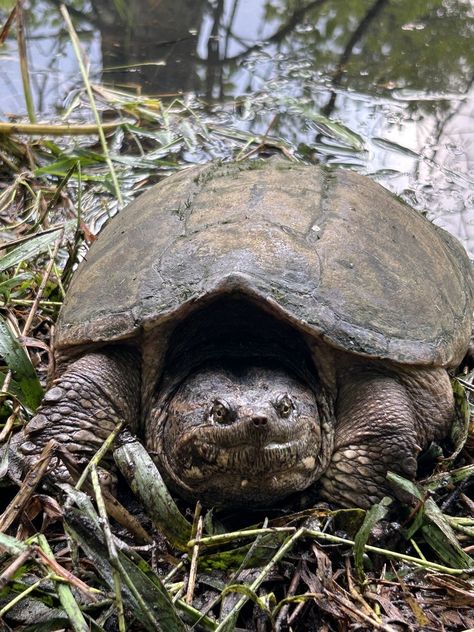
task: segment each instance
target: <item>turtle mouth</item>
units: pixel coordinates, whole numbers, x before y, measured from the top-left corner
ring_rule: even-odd
[[[243,359],[206,365],[186,378],[163,407],[158,408],[148,429],[147,444],[149,448],[156,449],[157,461],[168,485],[181,496],[194,502],[197,498],[208,505],[231,506],[272,504],[311,485],[321,474],[327,464],[332,434],[332,424],[321,418],[320,409],[325,413],[327,408],[318,402],[322,394],[274,363],[251,363]]]
[[[261,445],[247,442],[231,446],[218,446],[215,442],[199,441],[193,443],[192,450],[186,457],[181,456],[184,469],[199,467],[203,469],[211,467],[214,471],[233,472],[237,474],[262,473],[271,474],[295,467],[298,463],[301,455],[301,443],[297,440],[279,442],[271,439],[269,442]]]
[[[205,503],[218,506],[263,506],[273,504],[295,492],[305,489],[319,474],[321,462],[317,441],[312,444],[295,439],[279,441],[274,438],[258,446],[253,443],[245,442],[229,447],[223,447],[211,441],[201,440],[188,444],[185,454],[179,451],[175,452],[173,461],[180,464],[179,470],[170,463],[174,481],[181,493],[191,499],[198,497]]]
[[[188,485],[211,480],[218,475],[230,481],[234,477],[241,479],[267,480],[272,477],[284,477],[288,471],[298,472],[306,476],[317,468],[317,460],[320,447],[319,432],[309,433],[307,424],[296,424],[291,428],[275,427],[267,432],[249,431],[249,425],[245,428],[222,428],[208,427],[194,428],[177,439],[169,453],[171,467],[175,472],[180,471],[179,478]]]
[[[267,423],[259,426],[247,421],[225,426],[197,423],[192,427],[165,434],[157,454],[161,471],[170,487],[184,498],[194,502],[198,499],[207,505],[220,506],[268,506],[306,488],[317,480],[326,467],[332,444],[332,425],[304,416],[290,423]]]

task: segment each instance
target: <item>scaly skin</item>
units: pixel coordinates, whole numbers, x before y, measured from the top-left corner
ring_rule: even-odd
[[[324,401],[324,394],[313,390],[286,370],[272,366],[249,366],[247,361],[230,363],[202,368],[187,378],[167,402],[157,401],[146,428],[146,445],[155,455],[158,467],[168,484],[180,495],[193,502],[198,498],[208,505],[231,506],[258,506],[272,504],[294,492],[304,490],[326,469],[332,450],[333,431],[330,408]]]
[[[396,373],[364,367],[360,362],[353,367],[341,372],[336,407],[336,431],[334,451],[329,467],[319,482],[323,494],[327,499],[340,505],[368,507],[384,495],[393,493],[385,478],[389,469],[410,479],[415,478],[418,453],[428,446],[431,441],[445,436],[454,419],[454,400],[448,375],[444,369],[416,369],[400,368]]]
[[[42,404],[34,418],[27,425],[24,432],[26,440],[18,447],[24,455],[34,457],[50,439],[54,438],[68,449],[79,461],[89,459],[98,449],[120,421],[124,421],[132,427],[136,427],[138,421],[140,398],[140,357],[136,351],[126,348],[116,348],[101,352],[87,354],[71,364],[46,393]]]
[[[354,359],[350,365],[346,357],[338,372],[336,405],[323,389],[313,390],[284,370],[270,367],[242,367],[236,371],[227,367],[212,367],[192,375],[164,402],[158,397],[145,424],[145,443],[155,457],[164,476],[177,493],[190,500],[200,498],[210,505],[270,505],[290,494],[313,485],[330,501],[345,506],[369,506],[391,491],[385,479],[388,469],[413,479],[416,473],[416,457],[430,442],[446,434],[454,417],[453,396],[447,373],[442,369],[397,367]],[[140,402],[140,356],[135,350],[118,347],[84,356],[71,364],[48,391],[38,412],[25,429],[26,441],[19,447],[25,455],[36,455],[50,438],[56,438],[80,460],[89,459],[122,419],[135,431],[139,428]],[[222,401],[232,409],[232,417],[223,423],[218,422],[210,412],[217,401]],[[287,418],[281,415],[276,401],[289,394],[295,406]]]

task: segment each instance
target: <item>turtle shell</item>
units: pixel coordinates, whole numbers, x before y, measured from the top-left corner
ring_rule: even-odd
[[[217,296],[228,294],[247,297],[307,333],[323,336],[329,345],[355,353],[404,363],[444,366],[458,364],[469,342],[473,305],[473,277],[470,261],[459,242],[368,178],[346,170],[269,160],[191,167],[162,181],[120,212],[101,233],[75,275],[61,312],[55,347],[66,352],[73,346],[127,339],[177,318]]]

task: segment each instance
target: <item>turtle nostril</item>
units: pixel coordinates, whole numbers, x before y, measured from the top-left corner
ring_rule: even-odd
[[[254,426],[258,427],[265,426],[267,423],[267,417],[263,416],[256,416],[252,418],[252,423],[253,421]]]

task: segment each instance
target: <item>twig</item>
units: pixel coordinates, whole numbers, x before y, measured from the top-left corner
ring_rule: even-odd
[[[28,560],[31,555],[31,550],[29,547],[28,549],[19,554],[8,567],[4,570],[0,576],[0,590],[2,590],[10,580],[27,560]]]
[[[394,628],[390,626],[387,626],[382,623],[377,622],[375,619],[369,616],[357,608],[349,602],[343,597],[334,592],[330,594],[330,598],[335,600],[340,604],[341,608],[350,614],[361,619],[365,622],[370,624],[374,629],[383,631],[384,632],[395,632]],[[328,592],[326,589],[326,595]]]
[[[9,306],[9,305],[28,306],[33,304],[33,299],[9,299],[7,304],[7,302],[0,301],[0,307],[5,308]],[[60,307],[63,303],[59,301],[55,301],[43,300],[44,301],[39,301],[39,305],[47,307]]]
[[[119,559],[113,539],[101,490],[97,472],[95,465],[93,465],[91,471],[91,475],[95,493],[98,510],[103,523],[104,535],[106,539],[109,555],[110,562],[113,568],[119,572],[121,580],[123,579],[139,606],[145,617],[153,629],[160,629],[159,625],[152,611],[145,602],[142,596],[123,567]],[[114,575],[114,584],[116,587],[116,581]]]
[[[4,44],[8,36],[14,19],[15,19],[17,11],[17,5],[15,5],[11,11],[0,33],[0,45]]]
[[[123,420],[117,425],[98,450],[90,460],[82,471],[78,467],[78,465],[66,448],[59,446],[58,453],[70,476],[75,483],[75,489],[78,490],[84,489],[87,493],[92,494],[93,490],[93,486],[86,480],[93,467],[99,466],[99,464],[121,430],[124,424]],[[105,488],[102,492],[103,500],[108,514],[120,524],[129,530],[134,536],[138,540],[149,544],[153,541],[151,537],[136,518]],[[70,507],[74,501],[71,495],[65,502],[65,507]]]
[[[268,135],[273,127],[274,127],[278,119],[278,114],[275,114],[263,135],[260,138],[259,144],[244,155],[241,155],[242,151],[236,159],[238,161],[246,160],[256,153],[259,153],[267,144]]]
[[[302,527],[286,540],[277,552],[272,558],[264,567],[257,577],[248,588],[254,592],[266,578],[273,567],[292,547],[296,542],[305,532],[305,528]],[[228,613],[216,628],[215,632],[222,632],[227,629],[230,621],[232,621],[239,611],[247,601],[248,598],[245,594]]]
[[[98,598],[92,593],[97,592],[101,592],[96,589],[90,587],[76,576],[61,565],[55,558],[43,534],[37,536],[39,544],[34,549],[40,560],[54,572],[56,576],[72,585],[79,590],[91,601],[96,602]]]
[[[13,408],[12,412],[7,419],[3,428],[0,434],[0,444],[3,443],[10,434],[17,418],[20,406],[17,402]],[[5,388],[6,378],[4,383],[0,392],[0,396],[7,392],[10,384],[11,378],[11,373],[10,371],[6,377],[10,378]]]
[[[187,590],[185,602],[189,605],[192,605],[196,580],[199,551],[199,541],[202,535],[203,525],[203,517],[199,515],[196,532],[194,539],[195,543],[193,547],[190,569]],[[197,505],[197,511],[200,511],[200,502]]]
[[[68,617],[71,626],[74,632],[88,632],[90,629],[74,597],[69,584],[56,581],[56,587],[59,599],[62,606]],[[37,551],[42,557],[44,562],[48,563],[51,567],[60,569],[65,571],[55,560],[53,553],[45,536],[41,533],[38,537],[39,545]],[[78,582],[83,583],[76,578]],[[90,596],[90,592],[86,593]]]
[[[60,11],[65,21],[78,62],[89,100],[90,104],[98,129],[98,133],[105,159],[108,166],[119,205],[123,207],[123,200],[115,170],[111,160],[103,127],[95,102],[87,71],[84,63],[83,56],[79,39],[76,33],[66,6],[63,3],[60,7]]]
[[[24,17],[23,0],[17,0],[16,22],[17,24],[17,37],[19,53],[19,57],[24,94],[28,115],[31,123],[35,123],[36,119],[34,108],[34,102],[32,94],[29,73],[27,51],[24,30]]]
[[[456,377],[456,380],[465,388],[470,391],[474,392],[474,385],[470,382],[467,381],[459,377]]]
[[[428,568],[455,575],[465,573],[466,569],[453,568],[386,549],[370,545],[366,545],[365,550],[410,563],[423,568]],[[216,546],[233,541],[240,538],[248,538],[265,533],[282,533],[294,531],[294,528],[269,528],[267,529],[251,529],[202,538],[200,541],[200,546]],[[303,535],[318,539],[321,539],[354,547],[355,541],[351,540],[319,531],[311,530],[305,530]],[[188,543],[188,547],[192,547],[195,541],[191,540]]]
[[[118,567],[119,561],[109,522],[96,467],[94,463],[91,468],[91,478],[94,489],[97,507],[102,523],[102,527],[106,542],[110,560],[112,564],[112,572],[114,584],[115,602],[116,603],[119,632],[126,632],[126,624],[124,612],[124,606],[121,591],[121,577]]]
[[[42,296],[50,275],[64,234],[64,230],[62,230],[55,243],[54,248],[41,282],[40,286],[36,295],[24,326],[21,332],[21,336],[23,337],[27,336]]]
[[[251,529],[226,533],[212,536],[208,536],[200,539],[200,546],[204,546],[208,547],[219,546],[223,544],[229,543],[241,538],[252,538],[258,536],[269,534],[274,534],[295,533],[295,527],[269,527],[271,528]],[[187,544],[187,548],[192,548],[196,542],[192,539]]]
[[[120,421],[115,427],[111,434],[107,438],[99,449],[90,460],[87,464],[82,473],[75,486],[75,490],[80,490],[90,472],[98,465],[113,443],[125,424],[125,421]]]
[[[29,501],[41,479],[46,471],[48,467],[57,445],[56,440],[50,440],[43,449],[38,460],[35,464],[28,472],[19,491],[10,503],[0,518],[0,532],[6,531],[14,521],[22,512],[24,508]]]
[[[98,134],[101,128],[106,132],[114,131],[128,121],[122,120],[115,121],[104,123],[100,126],[96,124],[63,124],[29,123],[16,123],[0,122],[0,135],[6,135],[19,134],[35,136],[68,136],[89,135]]]
[[[380,554],[388,557],[415,564],[417,566],[424,568],[428,568],[455,575],[466,573],[466,569],[453,568],[404,554],[370,545],[365,545],[365,550]],[[332,542],[354,546],[354,541],[318,531],[308,530],[304,534],[317,539],[324,539]]]
[[[351,569],[350,558],[347,557],[345,560],[346,571],[346,575],[349,592],[344,591],[346,595],[348,594],[356,601],[360,603],[365,610],[365,612],[370,618],[374,617],[377,622],[380,623],[380,620],[377,614],[371,607],[357,589],[354,585],[351,573]]]
[[[288,589],[286,593],[286,599],[293,597],[296,593],[297,588],[301,579],[301,570],[299,565],[292,578]],[[275,628],[276,632],[280,632],[281,629],[284,623],[284,619],[286,618],[288,623],[288,613],[291,601],[289,601],[283,605],[275,621]]]

